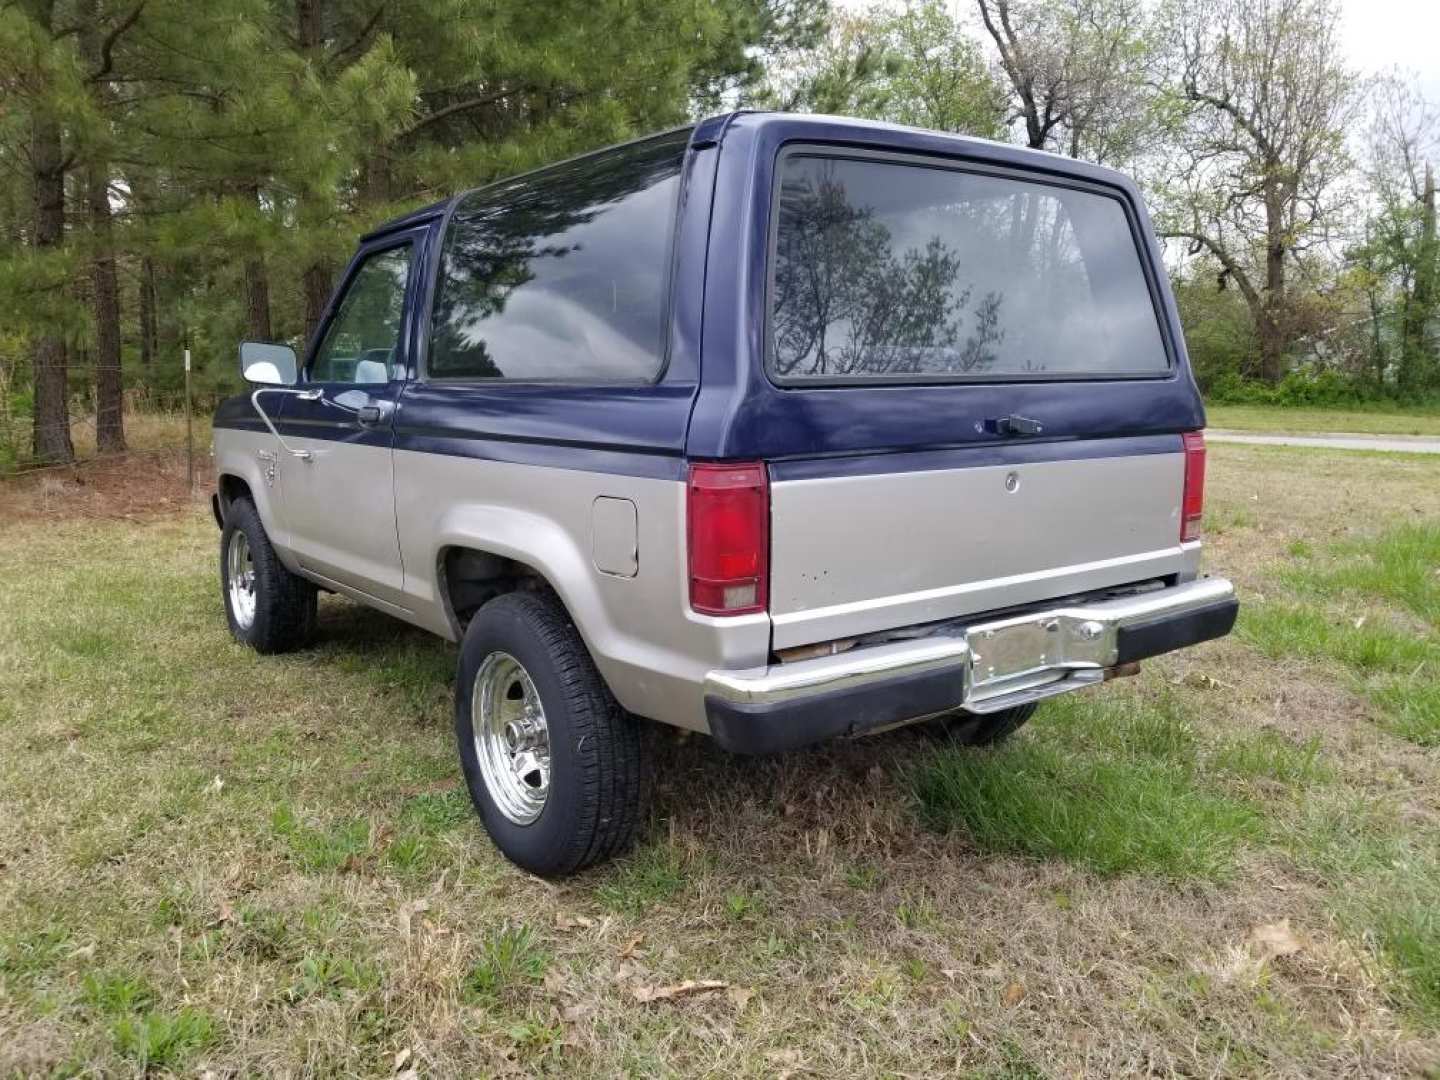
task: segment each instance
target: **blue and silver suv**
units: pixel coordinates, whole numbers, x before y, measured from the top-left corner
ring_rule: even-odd
[[[214,420],[222,585],[231,632],[264,653],[299,648],[315,630],[317,590],[339,593],[460,643],[455,720],[462,767],[477,810],[503,853],[537,874],[565,874],[624,848],[643,824],[649,770],[645,718],[708,733],[734,752],[768,752],[926,718],[973,744],[1002,739],[1027,719],[1038,700],[1129,672],[1140,659],[1228,633],[1238,608],[1229,582],[1199,576],[1204,417],[1156,244],[1135,185],[1108,169],[985,141],[838,118],[737,113],[595,153],[460,195],[365,236],[303,361],[285,346],[246,342],[240,354],[251,392],[222,403]]]

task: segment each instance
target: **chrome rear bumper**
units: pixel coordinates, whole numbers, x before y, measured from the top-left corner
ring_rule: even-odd
[[[1238,609],[1233,586],[1226,579],[1210,578],[1145,593],[1100,602],[1047,609],[975,624],[933,636],[854,649],[832,656],[741,671],[712,671],[705,677],[704,692],[712,732],[721,744],[739,751],[765,752],[916,719],[959,708],[981,713],[1006,709],[1103,681],[1106,669],[1221,636],[1232,628]]]

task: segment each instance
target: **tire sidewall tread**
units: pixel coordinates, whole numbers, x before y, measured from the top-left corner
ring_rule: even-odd
[[[227,510],[220,540],[220,582],[227,623],[233,637],[263,654],[283,653],[303,647],[313,636],[317,620],[318,591],[314,585],[292,573],[284,566],[270,541],[257,508],[251,500],[242,497],[232,501]],[[256,580],[256,608],[250,627],[241,627],[230,605],[228,552],[231,539],[235,532],[243,532],[249,545]]]
[[[624,712],[608,691],[573,623],[557,599],[546,593],[513,592],[490,601],[472,618],[460,645],[455,699],[455,728],[462,769],[473,803],[493,841],[512,862],[543,877],[563,876],[617,854],[632,845],[647,812],[650,772],[642,723]],[[530,824],[518,825],[503,815],[486,788],[473,741],[472,698],[476,676],[484,659],[494,651],[506,651],[524,667],[539,694],[549,730],[551,761],[550,787],[542,813]]]

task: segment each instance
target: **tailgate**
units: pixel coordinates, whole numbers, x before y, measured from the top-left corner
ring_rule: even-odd
[[[1198,560],[1198,544],[1179,543],[1184,461],[1180,436],[1153,436],[992,449],[964,449],[923,455],[899,454],[841,461],[781,463],[771,466],[772,532],[770,599],[774,647],[780,649],[1020,605],[1160,577],[1193,577]]]

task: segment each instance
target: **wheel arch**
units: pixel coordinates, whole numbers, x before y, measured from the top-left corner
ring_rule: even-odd
[[[441,522],[436,537],[432,564],[436,593],[453,636],[459,640],[471,615],[487,600],[510,591],[539,588],[554,594],[575,626],[612,691],[617,689],[607,670],[607,659],[619,631],[610,618],[595,579],[586,537],[575,537],[559,523],[541,515],[511,507],[470,505],[453,509]]]

